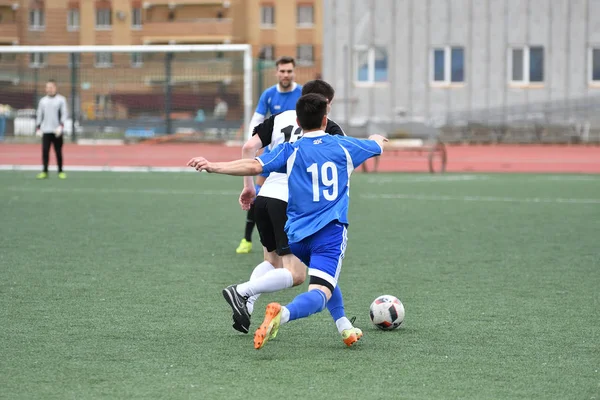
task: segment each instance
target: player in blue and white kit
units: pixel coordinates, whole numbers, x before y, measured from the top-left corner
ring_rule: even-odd
[[[285,56],[278,59],[276,62],[278,84],[272,86],[266,89],[261,95],[255,112],[251,120],[250,127],[251,129],[265,120],[268,114],[274,115],[289,110],[294,110],[298,99],[301,96],[302,86],[295,82],[295,60],[291,57]]]
[[[262,348],[267,341],[276,336],[280,325],[296,319],[304,318],[321,311],[331,302],[342,301],[341,292],[337,284],[347,243],[349,192],[349,182],[352,171],[369,158],[381,154],[386,139],[379,135],[372,135],[367,141],[341,136],[330,136],[324,132],[327,122],[327,99],[317,94],[308,94],[300,98],[296,107],[298,122],[303,131],[303,137],[294,143],[285,143],[273,149],[270,153],[253,160],[245,159],[227,163],[211,163],[200,157],[191,160],[188,164],[197,170],[241,176],[256,175],[264,171],[286,173],[289,181],[288,218],[286,225],[290,248],[309,268],[310,282],[308,292],[299,295],[288,305],[282,306],[278,303],[270,303],[267,307],[265,319],[255,333],[254,342],[256,350]]]
[[[243,333],[248,333],[255,302],[262,293],[270,293],[302,284],[306,278],[306,265],[291,253],[285,228],[287,217],[288,183],[286,173],[270,173],[257,196],[253,189],[254,183],[250,176],[244,178],[244,189],[239,199],[243,209],[247,209],[250,203],[254,206],[256,222],[261,242],[264,248],[264,259],[253,270],[249,280],[240,284],[227,286],[223,291],[223,296],[232,309],[234,323],[233,328]],[[272,116],[256,127],[253,136],[243,146],[242,158],[255,159],[260,148],[272,149],[285,142],[293,143],[302,136],[302,129],[298,126],[296,110],[289,110]],[[324,80],[312,80],[303,85],[302,94],[317,93],[328,99],[330,107],[335,95],[335,90]],[[347,346],[353,346],[353,338],[344,340],[344,330],[353,329],[359,339],[362,334],[358,328],[353,328],[341,309],[344,303],[340,303],[340,311],[331,313],[339,317],[335,320],[338,330]],[[345,135],[340,126],[329,118],[324,132],[333,135]]]
[[[295,82],[295,61],[293,57],[285,56],[278,59],[275,64],[276,64],[278,84],[272,86],[266,89],[261,95],[255,112],[250,122],[249,127],[250,136],[252,136],[255,128],[264,121],[269,114],[274,115],[291,110],[295,110],[295,105],[301,94],[303,87]],[[244,236],[235,252],[239,254],[249,253],[252,249],[252,232],[256,223],[254,206],[248,210]],[[258,193],[268,174],[264,173],[259,176],[256,181],[256,192]]]

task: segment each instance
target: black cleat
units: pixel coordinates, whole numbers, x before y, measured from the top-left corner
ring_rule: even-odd
[[[238,331],[246,334],[249,332],[250,324],[250,315],[247,308],[247,302],[248,298],[239,294],[236,289],[237,285],[230,285],[222,291],[224,297],[232,309],[233,313],[233,328]]]

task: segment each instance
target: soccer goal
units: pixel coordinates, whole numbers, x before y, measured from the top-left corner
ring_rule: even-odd
[[[66,129],[66,136],[100,139],[117,139],[180,136],[194,137],[203,140],[241,140],[245,138],[252,111],[252,67],[251,46],[247,44],[224,44],[220,45],[148,45],[126,46],[0,46],[0,127],[4,136],[33,136],[35,132],[35,112],[38,102],[45,94],[46,82],[55,80],[59,92],[67,99],[69,111]]]

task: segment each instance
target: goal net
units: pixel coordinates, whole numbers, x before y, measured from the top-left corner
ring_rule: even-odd
[[[35,120],[37,104],[44,95],[47,81],[55,80],[59,91],[68,101],[68,118],[64,134],[81,138],[106,139],[123,139],[189,137],[201,140],[241,140],[245,138],[252,110],[252,61],[250,44],[225,45],[153,45],[131,46],[0,46],[0,136],[33,136],[35,132]]]

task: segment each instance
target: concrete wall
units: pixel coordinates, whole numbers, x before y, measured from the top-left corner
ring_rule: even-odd
[[[600,47],[600,0],[324,0],[323,19],[323,78],[335,84],[337,99],[332,112],[332,117],[342,122],[346,121],[346,113],[358,122],[362,119],[390,119],[402,109],[410,116],[429,118],[443,117],[454,112],[531,104],[600,95],[600,83],[589,83],[589,47]],[[509,54],[512,46],[544,46],[544,82],[516,85],[509,80],[511,69]],[[446,85],[432,84],[430,80],[432,46],[460,46],[464,48],[465,82]],[[365,83],[356,82],[356,49],[361,46],[382,46],[388,53],[388,82]]]

